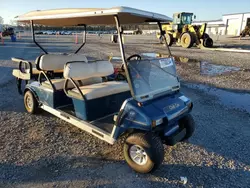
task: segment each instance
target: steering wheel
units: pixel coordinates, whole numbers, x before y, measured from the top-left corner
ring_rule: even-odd
[[[136,54],[133,55],[127,58],[127,61],[129,61],[134,58],[136,58],[136,60],[141,60],[142,58],[140,55]]]

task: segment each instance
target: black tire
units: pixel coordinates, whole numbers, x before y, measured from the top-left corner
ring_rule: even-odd
[[[179,125],[181,129],[185,129],[184,128],[186,129],[186,134],[182,141],[185,141],[192,136],[195,130],[195,123],[193,118],[191,114],[188,114],[188,115],[179,120]]]
[[[208,37],[209,38],[205,38],[203,41],[203,43],[204,47],[208,47],[209,48],[213,47],[213,42],[212,38]]]
[[[174,39],[173,40],[173,35],[168,33],[166,33],[166,36],[165,34],[168,46],[172,46]]]
[[[193,45],[193,38],[191,34],[187,32],[183,34],[182,33],[181,40],[181,46],[184,48],[191,48]]]
[[[204,33],[203,39],[210,38],[210,36],[206,33]]]
[[[157,136],[151,133],[132,133],[126,140],[124,146],[124,156],[126,161],[131,168],[137,172],[142,173],[149,173],[155,171],[162,163],[164,159],[164,148],[161,139]],[[130,154],[131,152],[132,147],[138,147],[142,148],[145,152],[147,157],[145,164],[139,164],[137,163],[132,159]]]
[[[243,33],[239,36],[244,37],[247,35],[244,33]]]
[[[39,107],[37,99],[34,97],[33,93],[29,90],[25,92],[24,97],[24,103],[25,109],[26,109],[28,113],[33,114],[35,114],[39,112]]]

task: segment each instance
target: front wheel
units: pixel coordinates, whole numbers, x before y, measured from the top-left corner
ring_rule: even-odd
[[[126,140],[124,146],[124,153],[125,159],[129,166],[134,170],[140,173],[148,173],[153,171],[157,169],[161,164],[164,158],[164,148],[161,139],[157,136],[153,134],[149,133],[132,133]]]
[[[187,32],[185,33],[181,36],[181,46],[184,48],[191,48],[193,45],[193,39],[191,34]]]

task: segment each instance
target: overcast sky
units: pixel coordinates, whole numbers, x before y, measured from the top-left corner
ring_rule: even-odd
[[[233,13],[250,12],[250,0],[185,0],[180,0],[176,1],[172,0],[111,0],[39,0],[0,0],[0,14],[4,19],[5,23],[7,23],[16,16],[33,10],[39,10],[59,8],[108,8],[116,6],[127,6],[131,7],[145,10],[164,14],[172,17],[173,12],[183,12],[181,11],[193,12],[197,15],[197,20],[206,20],[221,19],[223,14]]]

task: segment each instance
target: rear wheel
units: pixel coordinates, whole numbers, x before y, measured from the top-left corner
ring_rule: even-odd
[[[127,138],[125,143],[124,146],[124,153],[125,159],[129,166],[134,170],[140,173],[148,173],[153,171],[157,169],[161,164],[164,158],[164,148],[162,142],[160,138],[150,133],[133,133]]]
[[[193,46],[193,41],[192,37],[190,33],[184,33],[181,37],[181,46],[185,48],[189,48]]]
[[[245,37],[247,35],[245,33],[241,33],[240,35],[241,37]]]
[[[36,114],[39,111],[38,102],[31,91],[29,91],[29,90],[25,92],[24,97],[24,103],[25,109],[26,109],[28,113],[32,114]]]
[[[182,141],[185,141],[192,136],[195,130],[195,123],[193,118],[192,115],[188,114],[188,115],[184,117],[179,121],[179,125],[181,129],[185,129],[184,128],[186,129],[186,134]]]
[[[168,33],[164,36],[166,36],[166,39],[168,46],[172,46],[173,42],[173,35]]]

